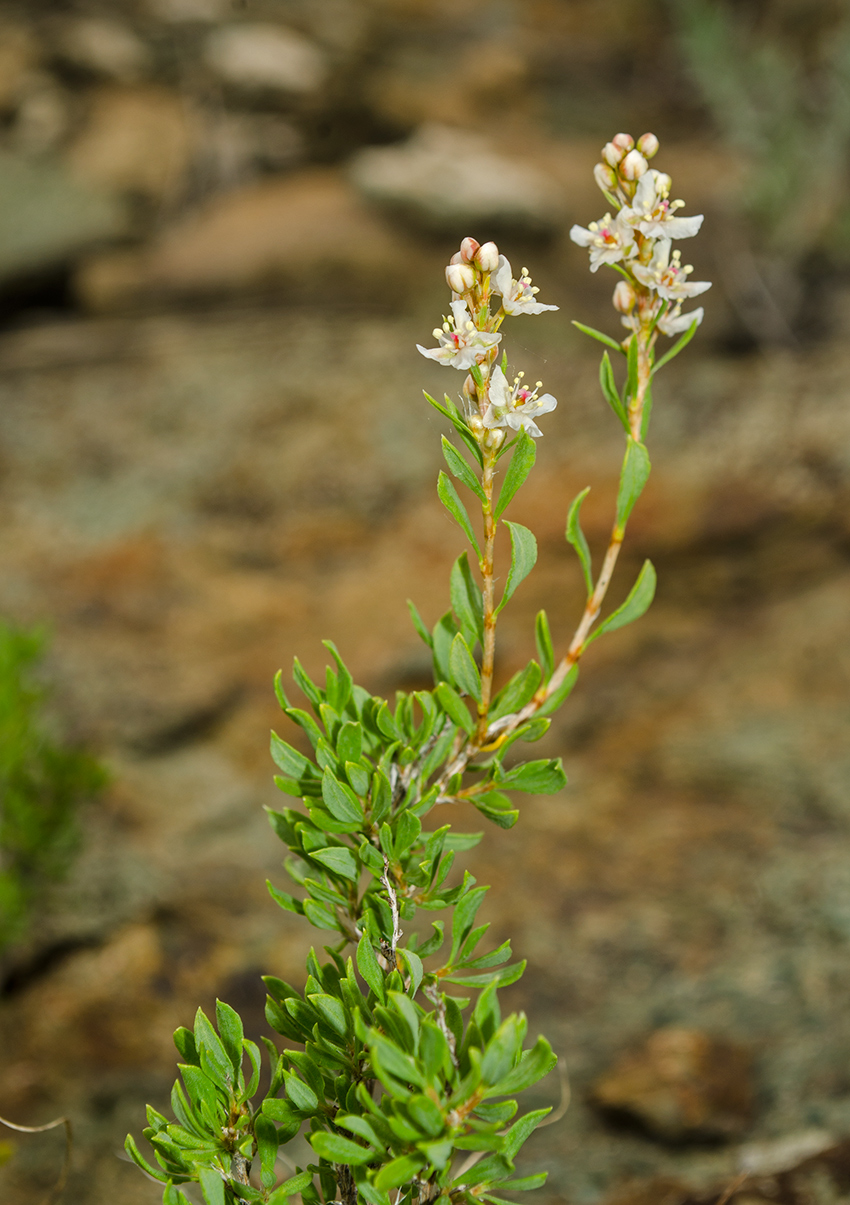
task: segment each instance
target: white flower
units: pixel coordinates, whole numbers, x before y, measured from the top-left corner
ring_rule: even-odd
[[[421,354],[442,364],[467,372],[477,361],[478,357],[500,342],[502,335],[478,331],[472,322],[466,303],[462,301],[451,302],[452,318],[444,321],[442,328],[436,328],[433,333],[439,344],[438,348],[427,349],[417,344],[417,348]]]
[[[557,306],[543,304],[536,301],[537,288],[532,286],[530,276],[526,268],[522,269],[520,280],[514,280],[510,263],[504,255],[500,255],[498,268],[492,279],[493,291],[501,295],[503,309],[508,315],[529,314],[536,314],[549,310],[558,310]]]
[[[613,220],[609,212],[597,222],[591,222],[587,229],[574,224],[570,231],[570,237],[577,245],[590,247],[590,270],[595,273],[602,264],[613,264],[625,258],[634,248],[634,233],[631,227],[622,221],[622,210]]]
[[[668,201],[671,177],[652,168],[640,178],[631,206],[623,209],[619,216],[628,225],[636,228],[647,237],[667,239],[693,237],[699,230],[703,221],[703,215],[688,217],[676,217],[675,212],[685,204],[681,201]]]
[[[689,330],[693,323],[701,324],[705,310],[701,307],[681,315],[681,302],[673,308],[668,310],[658,321],[657,325],[659,330],[664,334],[670,336],[681,334]]]
[[[484,426],[490,429],[508,427],[516,431],[524,428],[533,438],[539,438],[543,434],[534,421],[535,417],[553,411],[558,403],[551,394],[537,395],[542,383],[538,381],[533,390],[522,385],[522,374],[517,375],[511,387],[500,366],[494,366],[489,383],[489,404],[483,418]]]
[[[711,283],[702,281],[690,282],[686,279],[693,269],[690,265],[681,266],[681,254],[678,250],[670,254],[671,244],[670,239],[660,239],[655,248],[649,266],[633,262],[632,271],[641,284],[656,291],[660,296],[670,301],[678,301],[699,295],[711,287]]]

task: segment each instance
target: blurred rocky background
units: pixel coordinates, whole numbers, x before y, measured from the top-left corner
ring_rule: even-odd
[[[568,324],[573,317],[615,331],[611,275],[592,276],[565,232],[603,212],[590,172],[603,142],[619,129],[659,134],[661,166],[706,226],[690,250],[699,277],[716,280],[696,343],[661,378],[653,423],[653,480],[637,512],[617,590],[622,597],[645,555],[659,567],[659,595],[647,618],[593,648],[572,701],[547,738],[547,753],[562,754],[572,783],[561,796],[527,802],[515,830],[487,832],[472,869],[491,888],[488,916],[531,965],[510,1001],[551,1037],[569,1068],[570,1110],[529,1145],[528,1164],[552,1168],[540,1202],[711,1203],[727,1185],[738,1204],[832,1205],[850,1193],[850,441],[850,19],[842,0],[2,0],[0,11],[0,617],[51,626],[52,724],[108,765],[111,786],[82,813],[83,844],[65,882],[45,889],[27,935],[1,956],[0,1115],[33,1126],[64,1113],[76,1126],[68,1205],[155,1205],[160,1193],[121,1158],[125,1131],[142,1129],[144,1102],[165,1108],[176,1061],[169,1033],[220,994],[263,1031],[261,971],[297,980],[312,933],[269,900],[262,880],[284,875],[262,808],[276,805],[266,734],[278,721],[270,679],[295,653],[320,670],[322,637],[333,636],[360,680],[377,693],[426,683],[427,666],[403,605],[409,594],[431,622],[442,612],[458,537],[434,497],[441,427],[420,396],[459,384],[415,352],[447,304],[441,269],[462,235],[496,239],[561,311],[509,326],[508,357],[560,399],[516,515],[540,535],[541,563],[505,618],[498,674],[504,679],[528,659],[531,618],[544,605],[564,641],[582,603],[579,574],[562,537],[567,503],[592,484],[584,510],[596,555],[606,539],[621,442],[596,386],[597,354]],[[8,1205],[40,1200],[62,1166],[62,1136],[1,1133],[0,1198]],[[557,1104],[555,1077],[539,1095]]]

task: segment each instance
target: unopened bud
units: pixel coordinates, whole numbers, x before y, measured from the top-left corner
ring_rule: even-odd
[[[470,429],[476,437],[476,438],[480,436],[484,430],[483,420],[479,414],[473,413],[468,420],[468,424]]]
[[[600,162],[595,165],[593,171],[595,180],[598,186],[604,191],[609,191],[615,187],[617,182],[616,174],[612,167],[605,163]]]
[[[479,243],[473,238],[467,237],[462,240],[460,247],[460,252],[461,262],[470,263],[474,260],[476,253],[479,248]]]
[[[602,149],[602,158],[612,167],[616,167],[620,162],[625,154],[624,150],[616,146],[614,142],[608,142]]]
[[[613,306],[620,312],[624,314],[628,314],[634,306],[636,301],[636,294],[634,289],[630,283],[625,280],[620,280],[615,287],[613,295]]]
[[[635,146],[634,140],[629,134],[619,133],[611,140],[615,146],[625,153],[631,151]]]
[[[487,446],[494,449],[498,449],[504,441],[505,437],[505,431],[500,428],[492,428],[487,431],[484,441]]]
[[[622,163],[621,170],[624,177],[628,180],[635,180],[643,176],[648,169],[648,163],[642,154],[636,150],[632,150],[626,156]]]
[[[463,262],[463,258],[461,252],[457,250],[452,256],[450,260],[450,264],[458,264]]]
[[[475,261],[480,270],[485,273],[493,273],[498,267],[500,255],[497,245],[492,241],[484,244],[479,247],[475,257]]]
[[[658,138],[652,133],[644,133],[638,140],[637,145],[637,149],[648,159],[652,158],[657,152],[660,144]]]
[[[475,283],[475,272],[470,265],[463,263],[452,263],[446,267],[446,281],[454,293],[462,294],[471,290]]]
[[[669,174],[655,171],[655,189],[657,194],[666,198],[669,194],[672,184],[672,180]]]

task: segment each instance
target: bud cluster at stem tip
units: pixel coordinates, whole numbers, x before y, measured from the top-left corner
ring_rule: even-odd
[[[673,181],[669,175],[651,168],[649,162],[659,151],[659,139],[652,133],[644,133],[636,142],[630,134],[618,133],[602,149],[600,162],[594,167],[594,177],[615,215],[610,211],[586,227],[574,225],[569,233],[574,242],[589,249],[592,273],[604,265],[614,266],[624,278],[614,289],[613,304],[629,333],[626,343],[637,333],[655,331],[670,336],[684,333],[703,320],[703,307],[681,314],[682,302],[707,290],[711,283],[688,280],[693,267],[681,263],[681,252],[671,250],[672,241],[695,236],[703,222],[703,216],[685,217],[677,215],[685,201],[669,199]]]
[[[525,267],[516,278],[510,263],[493,241],[481,244],[472,237],[465,237],[445,269],[446,280],[452,292],[451,312],[433,332],[438,347],[428,348],[417,345],[421,354],[442,364],[469,373],[464,383],[461,399],[473,435],[483,448],[497,449],[504,441],[505,429],[524,430],[536,438],[542,434],[533,419],[554,409],[557,401],[549,394],[539,395],[540,382],[532,390],[524,385],[522,372],[510,384],[505,375],[505,363],[497,364],[502,324],[506,316],[535,315],[559,308],[537,301],[538,290]]]

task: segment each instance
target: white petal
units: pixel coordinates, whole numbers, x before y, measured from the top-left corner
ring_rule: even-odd
[[[557,401],[553,395],[546,393],[537,399],[534,408],[535,415],[541,415],[553,411],[557,405]]]
[[[576,224],[571,227],[570,234],[570,239],[575,243],[581,246],[587,246],[591,244],[597,236],[591,231]]]
[[[491,406],[502,408],[507,407],[510,393],[506,377],[500,366],[496,365],[491,372],[488,390]]]
[[[690,217],[674,217],[664,220],[664,233],[667,238],[684,238],[691,237],[697,234],[704,220],[704,215],[697,215]]]
[[[655,207],[657,200],[655,185],[655,170],[646,172],[640,177],[634,200],[634,207],[645,212],[651,212]]]
[[[498,269],[492,277],[492,283],[493,291],[504,297],[510,294],[513,280],[511,267],[510,263],[504,255],[500,253]]]
[[[461,300],[456,300],[451,302],[451,307],[455,322],[455,329],[459,332],[464,331],[466,324],[471,318],[466,302]]]

